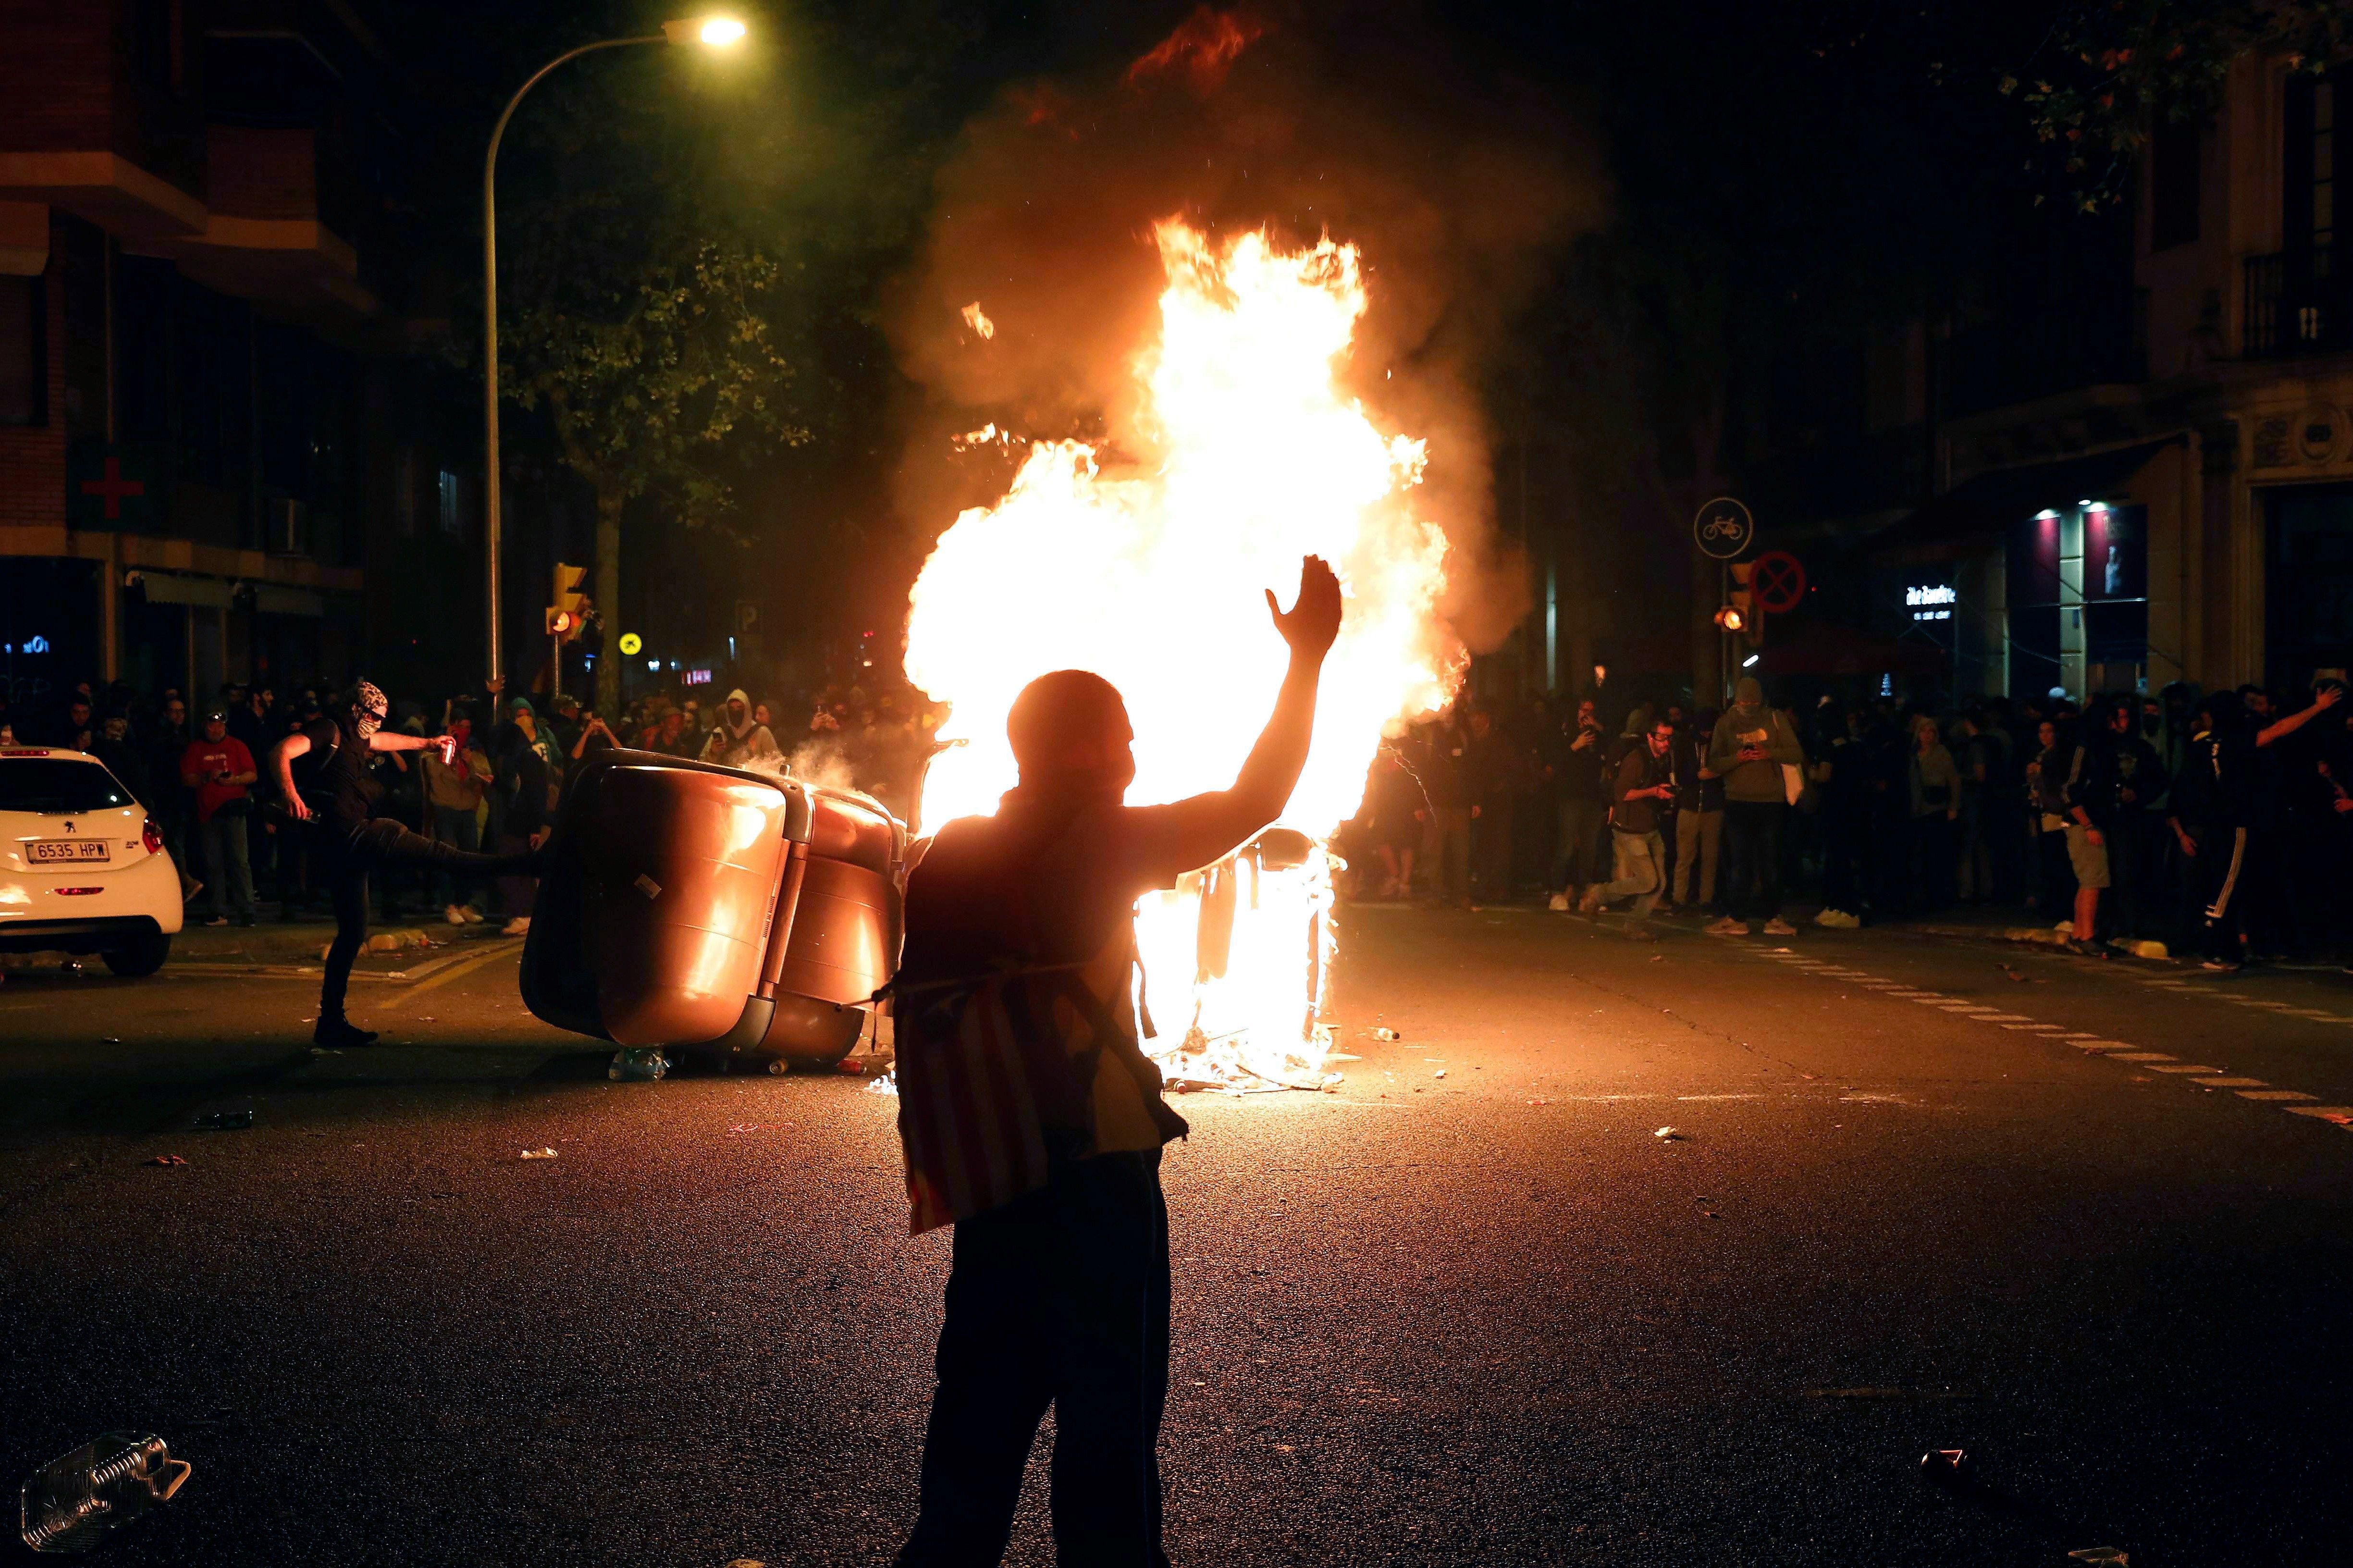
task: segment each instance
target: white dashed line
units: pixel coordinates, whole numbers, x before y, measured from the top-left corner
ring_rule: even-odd
[[[2131,1064],[2153,1073],[2182,1077],[2205,1089],[2231,1089],[2242,1099],[2274,1105],[2292,1114],[2330,1121],[2353,1131],[2353,1107],[2307,1104],[2317,1097],[2301,1091],[2269,1087],[2263,1079],[2232,1075],[2213,1065],[2181,1063],[2170,1054],[2136,1050],[2129,1043],[2104,1038],[1978,1003],[1957,1000],[1783,950],[1764,952],[1761,956],[1782,959],[1799,971],[1853,984],[1884,996],[1930,1005],[1953,1016],[2000,1024],[2008,1031],[2034,1033],[2085,1053]],[[2317,1022],[2353,1025],[2353,1017],[2251,997],[2209,991],[2223,1001]],[[2187,991],[2191,984],[2184,980],[2128,978],[2157,990]]]

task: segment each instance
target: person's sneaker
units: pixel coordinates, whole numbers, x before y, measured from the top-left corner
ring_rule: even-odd
[[[2219,959],[2207,959],[2200,963],[2201,969],[2215,972],[2234,972],[2242,967],[2239,963]]]
[[[1749,934],[1749,928],[1746,922],[1727,916],[1720,919],[1704,927],[1704,934],[1722,936],[1745,936]]]
[[[1551,912],[1568,912],[1572,906],[1567,893],[1555,893],[1549,897],[1547,907]]]
[[[445,922],[453,926],[462,926],[466,919],[455,904],[445,906],[444,916]]]
[[[221,927],[229,925],[228,917],[225,915],[217,914],[209,916],[204,921],[204,925],[208,927]]]
[[[508,921],[501,928],[501,934],[510,937],[520,937],[527,935],[531,923],[530,916],[518,916]]]
[[[347,1019],[331,1019],[321,1017],[314,1029],[313,1045],[327,1049],[370,1046],[375,1044],[379,1037],[376,1032],[363,1030],[350,1023]]]
[[[256,914],[248,911],[237,917],[237,924],[240,927],[250,928],[257,927],[258,919]]]
[[[1576,912],[1581,915],[1597,915],[1603,906],[1604,900],[1601,886],[1597,884],[1588,888],[1576,906]]]
[[[1791,925],[1777,916],[1763,926],[1764,934],[1785,937],[1797,935],[1796,928]]]
[[[466,924],[482,923],[483,917],[481,912],[470,905],[458,906],[459,913]]]
[[[189,879],[184,893],[184,904],[192,903],[204,890],[206,885],[200,880]]]

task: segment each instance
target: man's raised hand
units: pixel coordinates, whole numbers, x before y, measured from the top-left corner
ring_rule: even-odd
[[[1334,642],[1342,620],[1342,595],[1335,574],[1321,556],[1309,556],[1303,558],[1299,588],[1293,607],[1288,613],[1282,610],[1271,589],[1266,591],[1266,600],[1276,628],[1295,655],[1321,661]]]

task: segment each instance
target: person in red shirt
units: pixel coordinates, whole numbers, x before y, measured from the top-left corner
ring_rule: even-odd
[[[227,733],[226,712],[216,708],[204,715],[202,738],[191,743],[182,756],[178,768],[184,784],[195,793],[195,832],[211,895],[207,927],[227,926],[232,899],[241,926],[255,925],[255,900],[248,852],[248,821],[251,809],[250,788],[258,779],[258,768],[246,744]]]

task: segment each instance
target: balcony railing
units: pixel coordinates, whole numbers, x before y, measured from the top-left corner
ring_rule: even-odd
[[[2333,251],[2324,249],[2303,254],[2278,253],[2248,259],[2243,262],[2242,356],[2252,359],[2353,350],[2353,294],[2348,294],[2346,277],[2334,267]]]

